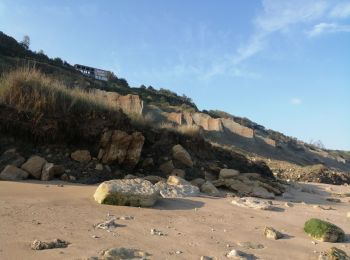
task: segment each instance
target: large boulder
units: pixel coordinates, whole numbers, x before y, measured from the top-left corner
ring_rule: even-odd
[[[310,236],[315,239],[325,242],[340,242],[344,241],[345,237],[345,234],[343,230],[337,226],[329,222],[321,220],[316,218],[313,218],[305,222],[304,227],[304,231]]]
[[[174,159],[178,160],[180,162],[189,167],[193,167],[193,162],[191,157],[189,153],[179,144],[174,146],[173,146],[172,150]]]
[[[100,145],[100,149],[98,159],[102,159],[102,162],[106,164],[116,162],[119,164],[131,169],[134,168],[139,161],[142,149],[144,142],[144,138],[141,132],[135,132],[130,135],[124,131],[116,130],[108,130],[103,133],[101,138]]]
[[[8,180],[10,181],[19,180],[27,179],[29,174],[25,171],[12,165],[7,165],[0,174],[0,179],[3,180]]]
[[[124,179],[120,180],[113,180],[104,182],[99,185],[94,194],[94,198],[97,202],[101,204],[105,204],[125,206],[146,207],[150,207],[154,205],[158,199],[159,191],[153,186],[151,182],[141,179]]]
[[[46,162],[47,161],[43,158],[39,156],[32,156],[20,167],[27,172],[33,177],[37,179],[39,179],[41,178],[42,170],[43,167]]]
[[[71,158],[76,161],[83,163],[85,162],[89,162],[91,160],[91,156],[89,151],[87,150],[77,150],[71,154]]]

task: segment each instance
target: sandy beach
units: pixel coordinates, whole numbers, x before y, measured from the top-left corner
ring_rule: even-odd
[[[152,208],[140,208],[100,205],[94,201],[92,195],[97,187],[59,182],[12,182],[0,181],[0,259],[82,259],[92,256],[97,256],[101,250],[117,247],[137,248],[150,254],[150,259],[198,259],[202,256],[210,256],[219,259],[226,259],[225,254],[231,250],[236,249],[252,255],[258,259],[317,259],[320,252],[335,246],[350,254],[350,242],[333,244],[322,242],[312,243],[312,239],[303,232],[303,224],[308,218],[317,217],[330,221],[343,228],[347,235],[350,231],[350,221],[345,215],[350,209],[349,198],[341,198],[341,203],[328,202],[324,199],[329,196],[330,186],[333,193],[350,193],[350,186],[337,186],[317,184],[302,184],[315,193],[308,193],[295,190],[291,192],[293,198],[287,201],[298,201],[291,207],[286,207],[285,200],[280,198],[273,201],[276,211],[265,211],[239,207],[231,204],[232,198],[218,198],[202,197],[179,199],[162,199]],[[29,246],[34,239],[49,240],[55,238],[65,239],[71,243],[67,248],[33,251]],[[118,218],[123,216],[133,216],[132,220],[116,220],[120,226],[110,231],[95,228],[94,225],[114,217]],[[263,234],[264,226],[271,226],[285,234],[284,238],[276,241],[267,239]],[[151,235],[150,229],[156,229],[164,232],[163,236]],[[312,205],[331,206],[331,210],[316,208]],[[259,247],[254,249],[248,247]]]

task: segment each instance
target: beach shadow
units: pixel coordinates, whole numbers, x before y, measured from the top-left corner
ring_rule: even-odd
[[[205,203],[204,202],[192,200],[189,198],[162,198],[156,204],[153,208],[153,209],[162,210],[192,210],[194,209],[203,207]]]
[[[295,238],[295,236],[287,235],[289,234],[282,233],[282,238],[281,236],[280,240],[285,240]]]

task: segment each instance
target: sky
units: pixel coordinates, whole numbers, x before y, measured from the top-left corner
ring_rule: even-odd
[[[71,0],[54,1],[0,0],[0,30],[20,41],[24,35],[29,35],[31,40],[30,48],[35,51],[42,50],[50,57],[60,57],[72,64],[77,63],[113,71],[119,77],[126,78],[131,86],[150,85],[156,88],[165,88],[191,97],[200,109],[219,109],[238,116],[246,117],[270,129],[276,130],[304,141],[319,140],[328,148],[350,150],[350,0],[249,0],[219,0],[178,0],[174,1],[154,0]]]

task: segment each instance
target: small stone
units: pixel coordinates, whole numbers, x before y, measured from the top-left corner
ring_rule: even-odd
[[[58,239],[54,239],[56,240],[46,242],[44,241],[36,240],[35,239],[31,245],[31,249],[36,250],[41,250],[57,248],[66,248],[70,243],[64,240]]]
[[[175,252],[175,254],[182,254],[183,252],[178,250],[178,251]]]
[[[206,256],[202,256],[201,255],[200,260],[215,260],[215,258],[213,257]]]
[[[152,234],[150,235],[164,236],[165,235],[162,231],[154,229],[151,229],[150,233]]]
[[[283,237],[283,234],[280,232],[271,227],[265,227],[264,231],[264,235],[268,238],[270,239],[277,240]]]
[[[118,225],[115,221],[115,218],[112,218],[112,219],[105,221],[96,225],[96,228],[101,229],[103,229],[107,230],[118,227]]]
[[[329,222],[321,220],[316,218],[313,218],[305,222],[304,227],[304,231],[308,234],[313,238],[324,242],[340,242],[344,241],[345,237],[345,234],[343,230],[335,225]]]
[[[102,258],[101,259],[112,260],[127,259],[133,260],[142,259],[142,260],[147,259],[148,253],[141,251],[137,249],[127,248],[113,248],[102,252],[101,254]],[[96,259],[100,259],[100,258],[94,258]]]

